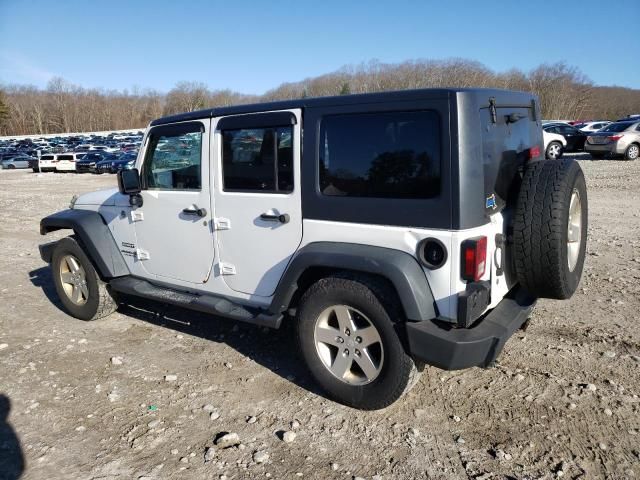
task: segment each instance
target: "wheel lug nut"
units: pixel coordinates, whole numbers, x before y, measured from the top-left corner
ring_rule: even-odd
[[[348,349],[344,349],[343,354],[344,356],[348,356],[349,355],[349,351]]]
[[[361,343],[362,342],[362,338],[358,336],[358,338],[357,336],[355,340],[357,343]]]
[[[348,336],[350,336],[350,332],[351,333],[349,329],[350,328],[345,328],[345,334]]]
[[[357,349],[355,349],[355,355],[359,357],[361,354],[361,352]]]
[[[341,337],[336,337],[336,341],[339,343],[344,343],[344,339]]]

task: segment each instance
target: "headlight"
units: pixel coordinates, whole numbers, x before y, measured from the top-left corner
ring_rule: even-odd
[[[73,195],[70,201],[69,208],[72,209],[73,209],[78,198],[78,195]]]

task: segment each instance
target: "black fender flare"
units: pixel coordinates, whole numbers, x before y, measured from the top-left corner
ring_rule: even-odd
[[[129,275],[130,272],[111,232],[103,217],[98,212],[87,210],[67,209],[45,217],[40,222],[40,234],[45,235],[50,232],[65,229],[72,229],[81,242],[101,277],[106,279]],[[53,244],[48,244],[40,247],[41,257],[50,264]]]
[[[378,275],[385,278],[395,287],[408,321],[430,320],[437,317],[437,308],[426,275],[416,259],[408,253],[399,250],[381,247],[337,242],[313,242],[299,249],[289,264],[276,289],[269,311],[273,313],[280,313],[287,310],[292,299],[299,287],[298,281],[307,269],[315,267],[361,272]]]

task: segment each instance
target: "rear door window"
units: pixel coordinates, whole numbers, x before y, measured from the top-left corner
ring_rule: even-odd
[[[266,193],[289,193],[293,191],[293,153],[292,148],[293,126],[283,126],[279,127],[232,129],[222,131],[223,149],[223,191],[250,191]]]

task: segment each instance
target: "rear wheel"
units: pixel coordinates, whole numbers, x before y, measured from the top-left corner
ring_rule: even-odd
[[[95,320],[107,316],[116,310],[117,304],[108,288],[107,284],[100,279],[95,269],[79,244],[70,236],[59,241],[53,251],[51,267],[57,293],[66,310],[74,317],[84,320]]]
[[[628,146],[623,157],[627,160],[636,160],[640,155],[640,147],[639,145],[634,143]]]
[[[548,144],[545,154],[546,158],[552,160],[556,160],[561,158],[563,154],[563,148],[560,142],[553,141]]]
[[[570,160],[560,161],[538,161],[528,165],[523,178],[514,220],[514,262],[518,281],[530,293],[541,298],[566,299],[572,296],[580,281],[585,256],[588,218],[587,192],[584,176],[577,162]]]
[[[14,169],[16,168],[15,165],[10,164],[6,167],[9,169]]]
[[[384,285],[365,277],[344,278],[330,277],[318,281],[307,290],[302,299],[298,311],[298,341],[302,355],[313,377],[330,396],[341,403],[357,408],[370,410],[384,408],[399,398],[416,383],[421,365],[417,365],[405,351],[396,331],[397,324],[402,318],[401,310],[390,290]]]

